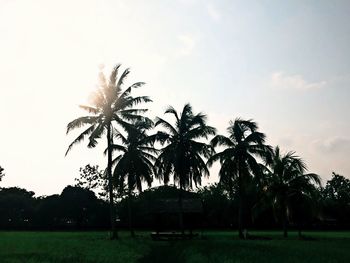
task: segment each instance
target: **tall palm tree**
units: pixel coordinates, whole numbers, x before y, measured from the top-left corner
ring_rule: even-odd
[[[116,186],[124,185],[124,181],[126,180],[128,195],[128,203],[129,225],[131,236],[135,236],[132,226],[132,217],[131,204],[132,194],[135,189],[142,193],[142,183],[146,182],[148,186],[151,186],[155,169],[153,163],[156,159],[155,155],[158,151],[153,147],[154,141],[154,137],[147,135],[147,131],[153,127],[153,123],[147,120],[138,121],[134,124],[126,125],[125,128],[128,136],[124,136],[122,133],[118,132],[114,135],[121,141],[121,144],[113,144],[112,149],[121,152],[113,161],[115,165],[113,176]]]
[[[278,146],[274,149],[272,161],[268,170],[267,179],[265,189],[268,198],[272,201],[272,205],[276,215],[278,214],[282,217],[283,231],[283,236],[288,237],[287,227],[288,229],[288,216],[296,200],[300,200],[311,199],[315,191],[315,184],[320,186],[320,178],[317,174],[311,173],[304,173],[307,171],[307,167],[304,161],[293,152],[289,152],[283,155],[280,153],[280,149]]]
[[[81,117],[74,120],[67,125],[67,133],[74,129],[87,125],[89,126],[68,146],[66,156],[73,146],[87,138],[89,142],[87,146],[90,148],[97,146],[97,140],[106,134],[107,148],[107,167],[106,171],[107,175],[110,210],[111,230],[111,240],[118,237],[116,229],[116,214],[113,197],[112,172],[112,148],[113,140],[112,136],[113,124],[117,124],[122,127],[127,125],[127,121],[133,121],[144,118],[138,114],[146,111],[146,109],[135,109],[134,106],[142,102],[150,102],[151,100],[146,96],[132,97],[130,93],[133,88],[137,88],[145,84],[142,82],[136,82],[123,91],[122,87],[126,78],[130,72],[129,69],[125,69],[119,77],[118,73],[121,65],[119,64],[113,68],[108,81],[102,72],[100,72],[100,81],[98,89],[92,95],[92,105],[81,105],[80,108],[87,111],[90,115]]]
[[[256,123],[251,120],[243,120],[239,118],[234,121],[230,121],[230,125],[227,129],[229,136],[218,135],[213,138],[211,142],[212,146],[215,147],[220,146],[225,148],[224,150],[213,155],[208,161],[208,165],[211,166],[216,161],[220,161],[221,167],[219,173],[221,183],[228,185],[231,192],[230,196],[233,196],[232,192],[235,182],[237,185],[237,193],[239,205],[238,218],[238,233],[240,238],[244,238],[243,229],[244,227],[243,216],[245,212],[245,205],[246,189],[252,176],[256,176],[261,175],[261,165],[257,162],[256,157],[261,158],[263,161],[268,162],[272,147],[265,145],[265,135],[258,131],[258,127]]]
[[[208,144],[197,140],[206,139],[211,135],[215,135],[216,129],[206,124],[206,116],[202,113],[194,114],[190,104],[185,104],[180,114],[171,106],[165,111],[165,114],[171,114],[176,120],[174,125],[162,118],[157,117],[155,126],[161,125],[165,130],[157,133],[157,137],[161,144],[165,145],[160,151],[160,153],[155,163],[156,171],[156,177],[161,180],[166,184],[169,182],[171,174],[173,177],[174,184],[178,184],[180,189],[179,194],[179,213],[180,227],[183,234],[184,232],[183,219],[182,196],[184,190],[193,188],[193,182],[195,186],[200,185],[202,176],[209,176],[209,171],[203,158],[208,158],[212,155],[213,151],[212,147]]]

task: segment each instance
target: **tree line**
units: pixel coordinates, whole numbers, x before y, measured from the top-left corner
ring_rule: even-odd
[[[83,185],[68,186],[59,194],[35,197],[35,193],[18,187],[0,188],[0,229],[7,230],[106,230],[110,228],[108,200],[101,190],[102,196],[97,197],[93,190],[97,185],[87,183],[85,179],[93,176],[86,177],[82,171],[79,178],[80,183],[84,181]],[[314,199],[309,202],[301,202],[297,197],[290,205],[288,216],[288,222],[293,230],[311,229],[320,230],[335,230],[350,229],[350,180],[341,175],[333,173],[332,178],[322,187],[314,188]],[[233,194],[229,194],[229,189],[226,184],[215,183],[207,186],[197,188],[196,191],[184,191],[182,194],[185,200],[196,198],[201,200],[203,204],[203,211],[199,216],[192,218],[186,213],[184,217],[185,225],[193,224],[193,229],[238,229],[238,220],[237,216],[239,204],[237,182],[233,186]],[[180,190],[173,186],[160,186],[146,189],[140,193],[132,196],[131,208],[133,212],[133,227],[137,229],[157,229],[155,216],[150,208],[155,200],[177,198]],[[261,202],[259,189],[250,186],[246,196],[246,203],[247,207],[245,216],[246,226],[253,229],[281,229],[283,224],[283,215],[274,210],[273,204],[269,202],[265,203],[263,209],[255,204]],[[130,198],[128,194],[117,199],[116,206],[118,213],[117,227],[129,230],[129,212]],[[178,223],[177,218],[167,217],[165,223],[169,226],[176,227]],[[97,166],[88,165],[92,170]]]
[[[225,136],[217,133],[216,129],[207,123],[207,116],[203,113],[195,113],[191,105],[186,103],[180,112],[170,105],[164,113],[169,119],[162,116],[152,119],[146,115],[147,109],[144,105],[153,101],[147,96],[133,96],[133,90],[142,87],[145,83],[137,82],[124,89],[126,78],[130,73],[129,69],[121,70],[121,65],[117,64],[108,78],[101,72],[99,76],[99,86],[93,94],[91,105],[83,105],[79,107],[88,112],[87,116],[80,117],[67,124],[67,133],[84,127],[83,131],[68,147],[66,156],[74,145],[86,140],[88,148],[93,148],[103,139],[106,146],[107,167],[99,172],[98,167],[90,166],[84,168],[78,185],[89,189],[99,186],[103,189],[104,199],[108,200],[111,239],[118,238],[117,226],[123,211],[121,204],[126,204],[127,216],[132,235],[134,234],[131,222],[136,223],[140,216],[137,209],[132,209],[144,195],[153,191],[150,187],[155,178],[167,186],[171,181],[177,187],[176,194],[179,204],[179,222],[180,230],[183,234],[185,217],[183,203],[189,192],[196,190],[199,196],[215,202],[220,199],[223,203],[216,203],[217,207],[208,208],[209,201],[205,205],[208,213],[214,214],[212,220],[208,220],[210,226],[217,215],[223,212],[219,225],[237,227],[239,238],[246,238],[246,229],[263,220],[261,215],[266,215],[267,225],[276,219],[281,224],[285,237],[290,222],[299,222],[300,229],[306,214],[318,210],[321,201],[327,200],[336,207],[341,203],[342,210],[349,211],[349,200],[345,201],[348,195],[335,192],[331,193],[330,187],[322,188],[319,175],[308,172],[305,162],[294,152],[283,153],[278,146],[274,147],[266,144],[266,135],[260,131],[257,123],[252,120],[237,118],[229,122]],[[218,184],[200,188],[203,177],[209,177],[209,168],[216,162],[220,164]],[[334,175],[333,179],[342,181],[341,185],[347,185],[346,178]],[[330,206],[326,206],[332,216],[329,220],[334,219],[335,211]],[[225,212],[216,210],[226,205]],[[341,196],[342,202],[338,200],[336,204],[332,202]]]
[[[148,96],[132,96],[133,89],[143,86],[144,82],[137,82],[123,90],[125,81],[130,72],[127,68],[119,74],[122,65],[118,64],[112,71],[108,79],[101,71],[99,81],[99,88],[94,92],[92,105],[80,105],[89,115],[78,118],[68,124],[67,133],[76,128],[87,127],[68,147],[67,154],[75,144],[87,139],[89,148],[95,147],[101,137],[105,136],[106,144],[107,165],[105,172],[106,186],[109,200],[111,233],[111,239],[117,239],[115,199],[125,188],[130,200],[134,191],[142,193],[143,183],[150,187],[154,177],[167,185],[171,179],[178,188],[179,212],[179,223],[182,234],[184,233],[183,218],[183,192],[201,185],[202,177],[209,177],[209,167],[216,162],[220,162],[219,183],[225,185],[230,199],[236,198],[238,203],[237,220],[239,238],[245,238],[243,231],[247,228],[248,196],[253,188],[260,200],[255,204],[257,212],[272,204],[273,212],[281,217],[285,237],[287,236],[288,218],[293,211],[305,204],[312,203],[315,199],[315,189],[321,185],[320,178],[317,174],[308,172],[305,162],[293,152],[282,153],[279,147],[273,147],[265,143],[266,135],[260,131],[255,121],[237,118],[229,123],[226,135],[217,134],[215,128],[207,124],[207,116],[203,113],[194,113],[191,104],[185,104],[180,112],[170,105],[164,113],[173,117],[171,122],[162,117],[156,117],[154,121],[145,115],[148,109],[141,105],[152,101]],[[129,217],[131,222],[132,212],[129,208]]]

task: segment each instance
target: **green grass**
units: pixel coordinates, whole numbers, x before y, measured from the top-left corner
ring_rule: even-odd
[[[0,232],[0,262],[21,262],[32,263],[55,262],[59,263],[70,262],[104,263],[111,262],[230,262],[242,263],[251,262],[281,262],[285,263],[294,262],[327,262],[331,263],[350,262],[350,232],[308,232],[304,234],[311,239],[298,241],[296,233],[290,233],[289,239],[283,239],[280,232],[253,232],[254,236],[268,237],[272,240],[237,240],[236,233],[212,231],[203,233],[203,239],[176,241],[151,241],[148,232],[139,233],[136,239],[130,238],[127,232],[121,233],[121,239],[116,241],[109,241],[107,232]]]

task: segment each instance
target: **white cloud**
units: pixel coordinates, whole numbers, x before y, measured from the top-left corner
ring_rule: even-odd
[[[181,46],[178,51],[178,55],[186,56],[191,54],[196,45],[196,43],[195,39],[192,35],[186,34],[182,34],[177,37],[179,41],[181,44]]]
[[[317,140],[313,142],[314,146],[315,146],[316,150],[319,150],[323,152],[331,153],[335,153],[339,152],[342,153],[350,151],[350,139],[345,137],[335,136],[322,141],[323,140]]]
[[[288,89],[308,90],[313,89],[318,89],[323,87],[326,85],[326,81],[314,82],[307,82],[302,75],[297,74],[295,75],[289,75],[283,72],[275,72],[271,75],[270,82],[270,83],[272,87]]]
[[[209,17],[215,21],[220,21],[221,19],[221,14],[218,10],[218,9],[213,6],[212,4],[208,3],[206,6],[206,7]]]

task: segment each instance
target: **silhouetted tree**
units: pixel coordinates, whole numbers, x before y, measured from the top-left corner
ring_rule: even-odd
[[[216,183],[215,184],[209,185],[199,189],[198,193],[203,201],[205,219],[204,220],[205,223],[213,227],[227,227],[232,223],[230,219],[232,218],[232,210],[230,206],[232,205],[230,201],[229,194],[224,184]]]
[[[2,188],[0,191],[0,226],[6,227],[8,229],[22,228],[26,228],[30,226],[32,222],[35,201],[34,197],[34,192],[23,189],[16,187],[11,187],[9,188]]]
[[[98,165],[92,165],[88,164],[84,166],[86,167],[80,167],[79,172],[80,172],[80,176],[79,177],[75,179],[76,183],[75,187],[76,186],[90,190],[92,190],[97,193],[100,198],[106,199],[107,194],[108,190],[108,182],[106,179],[106,174],[104,170],[100,170]]]
[[[333,171],[331,179],[327,181],[326,185],[323,190],[322,188],[323,209],[326,216],[336,219],[339,225],[349,224],[350,220],[350,180],[341,175],[334,172]]]
[[[108,187],[110,208],[111,232],[111,239],[117,238],[116,221],[116,213],[114,205],[113,194],[112,169],[112,149],[114,128],[113,123],[117,124],[121,127],[124,127],[128,121],[134,121],[145,118],[139,115],[147,110],[145,109],[135,109],[134,106],[142,102],[148,102],[152,101],[147,96],[133,97],[130,94],[132,89],[142,86],[144,82],[136,82],[122,92],[122,87],[124,82],[130,71],[127,69],[118,77],[118,72],[121,65],[117,65],[112,71],[108,81],[101,71],[100,78],[99,88],[93,94],[92,106],[81,105],[80,107],[90,113],[90,115],[78,118],[69,123],[67,127],[67,133],[74,129],[87,125],[90,126],[80,134],[68,147],[66,154],[70,151],[73,146],[86,138],[89,140],[88,147],[95,147],[99,138],[106,133],[107,145],[107,167],[106,171],[108,183]]]
[[[307,171],[307,167],[303,160],[297,156],[296,156],[294,152],[289,152],[283,155],[281,154],[278,145],[273,152],[273,156],[267,176],[267,184],[265,189],[267,196],[272,202],[273,207],[275,214],[280,216],[283,226],[283,233],[284,237],[287,237],[288,217],[291,212],[293,206],[297,202],[305,201],[307,199],[312,200],[315,189],[315,184],[320,185],[320,180],[319,176],[313,173],[304,173]],[[301,232],[299,232],[300,236]]]
[[[83,227],[88,227],[95,224],[95,221],[99,211],[98,208],[101,204],[100,202],[92,191],[80,187],[69,186],[65,187],[60,196],[61,207],[61,211],[60,216],[65,222],[71,225],[75,226],[76,229],[80,229]]]
[[[350,179],[345,178],[345,177],[334,172],[333,171],[331,180],[328,180],[325,187],[323,192],[325,197],[331,199],[346,203],[350,202]]]
[[[44,196],[37,198],[37,203],[35,211],[34,220],[35,227],[41,229],[48,229],[50,230],[58,228],[62,226],[62,206],[60,196],[61,195],[55,194],[56,195]]]
[[[0,182],[5,174],[4,173],[4,167],[3,169],[0,165]]]
[[[109,224],[108,203],[96,197],[95,193],[87,189],[74,186],[66,186],[60,195],[43,196],[36,199],[36,206],[34,216],[34,224],[35,228],[52,230],[53,229],[68,229],[70,230],[75,229],[77,230],[86,229],[107,228]]]
[[[237,180],[237,195],[239,204],[238,211],[238,233],[240,238],[244,238],[243,230],[244,226],[243,218],[244,218],[247,189],[251,176],[255,175],[256,176],[261,175],[261,166],[255,158],[258,157],[268,163],[271,153],[271,147],[266,145],[265,144],[265,135],[258,131],[258,127],[256,123],[250,120],[243,120],[238,118],[234,122],[230,121],[230,125],[227,129],[229,136],[218,135],[213,138],[211,142],[212,146],[215,147],[220,146],[225,148],[224,150],[214,155],[209,159],[208,164],[210,166],[216,161],[220,161],[221,166],[219,172],[220,182],[228,185],[230,192],[230,196],[233,196],[233,192],[234,180]]]
[[[116,136],[122,144],[114,144],[112,148],[122,153],[114,159],[115,166],[113,175],[115,182],[119,187],[124,184],[125,179],[126,180],[128,195],[128,204],[129,226],[132,236],[135,236],[132,224],[132,209],[131,205],[132,199],[132,193],[136,188],[140,194],[142,191],[142,183],[145,181],[150,188],[155,170],[153,163],[157,158],[153,155],[157,153],[157,151],[153,146],[154,142],[154,138],[147,135],[146,131],[153,127],[153,123],[149,121],[145,120],[143,121],[139,121],[134,124],[125,126],[127,134],[126,138],[121,132],[114,135]]]
[[[179,214],[181,230],[184,234],[182,199],[182,191],[188,189],[192,188],[193,184],[200,185],[202,176],[209,176],[209,171],[203,158],[208,158],[212,155],[213,151],[212,147],[207,143],[199,141],[201,139],[206,139],[211,135],[215,135],[215,128],[211,127],[206,124],[206,117],[203,113],[193,114],[192,108],[190,104],[186,104],[179,115],[173,107],[169,107],[164,114],[172,114],[175,119],[175,125],[170,124],[167,120],[157,117],[155,125],[164,127],[166,131],[161,131],[157,133],[157,137],[164,146],[161,150],[159,155],[155,163],[156,171],[157,169],[156,177],[162,180],[166,184],[168,183],[171,175],[173,175],[174,184],[178,184],[180,189],[179,200],[180,214]]]
[[[97,165],[92,165],[88,164],[83,168],[82,166],[79,170],[80,174],[80,177],[75,179],[76,183],[76,186],[90,190],[96,189],[98,187],[105,181],[103,177],[102,178],[103,172],[103,170],[99,170],[99,166]]]
[[[302,233],[303,226],[307,224],[314,223],[318,217],[320,213],[320,205],[318,197],[319,193],[316,185],[310,185],[308,193],[300,192],[296,193],[293,199],[290,204],[289,213],[289,217],[292,222],[296,225],[298,231],[298,235],[301,240],[303,238]]]

